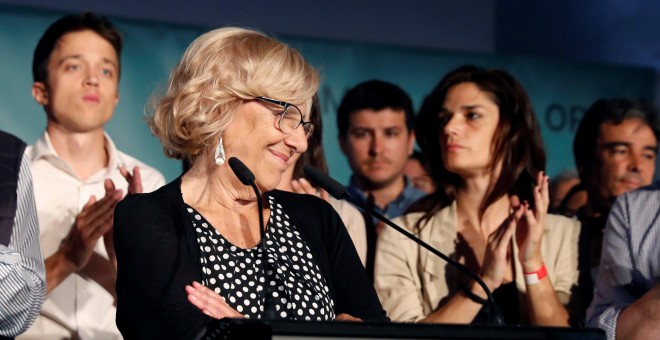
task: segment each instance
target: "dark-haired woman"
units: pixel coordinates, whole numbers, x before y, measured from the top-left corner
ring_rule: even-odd
[[[544,175],[545,156],[540,133],[528,96],[518,82],[504,71],[465,66],[446,75],[425,101],[419,114],[416,132],[419,145],[430,160],[433,179],[438,183],[438,190],[418,204],[414,211],[396,221],[442,252],[449,255],[478,274],[494,294],[508,324],[527,324],[553,326],[569,326],[569,314],[565,306],[577,281],[577,242],[579,226],[577,221],[547,213],[548,203],[548,177]],[[481,323],[486,321],[485,293],[480,286],[432,254],[392,230],[387,230],[380,236],[377,251],[375,284],[383,305],[391,319],[397,321],[464,323]]]

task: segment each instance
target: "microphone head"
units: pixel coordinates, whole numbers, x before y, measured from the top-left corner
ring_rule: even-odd
[[[250,181],[251,182],[255,180],[255,176],[247,166],[241,161],[235,157],[229,157],[228,163],[230,167],[241,182],[245,185],[250,185]]]
[[[313,167],[306,165],[303,170],[305,174],[309,177],[314,184],[319,186],[323,189],[327,191],[330,195],[339,200],[343,199],[346,194],[347,196],[346,187],[342,185],[330,177],[319,170]]]

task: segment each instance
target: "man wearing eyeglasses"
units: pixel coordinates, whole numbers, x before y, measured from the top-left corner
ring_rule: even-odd
[[[348,188],[349,193],[358,200],[389,218],[397,217],[403,214],[412,203],[426,194],[414,187],[412,182],[404,174],[404,168],[409,157],[413,151],[415,137],[413,129],[414,116],[411,99],[403,90],[396,85],[378,80],[371,80],[357,85],[346,93],[338,109],[337,119],[340,147],[346,157],[353,172]],[[373,278],[373,270],[378,221],[365,213],[365,219],[367,238],[367,271]]]
[[[44,133],[26,152],[33,176],[42,250],[45,259],[47,296],[39,316],[33,325],[23,336],[32,339],[56,338],[97,339],[122,338],[115,324],[115,292],[116,266],[113,237],[113,216],[115,204],[127,194],[154,190],[164,184],[164,178],[159,172],[117,149],[103,128],[111,118],[118,100],[118,85],[120,69],[121,35],[108,20],[91,13],[64,17],[53,23],[42,36],[35,50],[33,62],[33,98],[45,109],[48,124]]]

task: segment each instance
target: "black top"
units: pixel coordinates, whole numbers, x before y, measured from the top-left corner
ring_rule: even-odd
[[[309,247],[301,237],[296,227],[274,197],[266,194],[271,212],[265,236],[266,240],[265,248],[268,255],[267,275],[268,279],[268,293],[273,303],[275,318],[301,320],[334,321],[334,303],[329,294],[329,290]],[[229,305],[247,318],[262,318],[264,310],[264,284],[262,246],[261,242],[252,248],[240,248],[226,239],[197,211],[193,207],[187,206],[189,217],[196,231],[197,239],[202,257],[203,284],[222,296]]]
[[[128,196],[117,205],[114,217],[114,240],[118,263],[117,288],[117,325],[125,338],[193,338],[212,320],[188,301],[184,287],[193,281],[202,282],[201,256],[196,237],[196,233],[188,216],[180,191],[181,179],[179,178],[154,192]],[[309,195],[300,195],[275,190],[269,193],[280,203],[298,229],[301,237],[307,244],[326,282],[335,305],[335,314],[346,313],[364,320],[377,321],[388,320],[361,263],[350,238],[340,218],[328,203],[319,198]]]
[[[519,304],[518,292],[515,281],[512,281],[501,285],[491,293],[497,306],[500,310],[504,319],[505,325],[517,325],[520,319],[519,314],[520,309]],[[472,324],[481,324],[486,325],[490,324],[489,312],[491,312],[489,304],[485,304],[471,323]]]

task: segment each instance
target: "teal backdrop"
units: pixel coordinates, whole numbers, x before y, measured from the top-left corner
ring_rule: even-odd
[[[553,175],[564,169],[573,168],[572,142],[575,129],[584,111],[597,99],[621,96],[654,100],[655,70],[644,68],[569,62],[508,55],[489,55],[306,39],[281,35],[279,38],[298,48],[305,57],[320,70],[323,80],[320,94],[324,123],[324,144],[331,175],[346,184],[350,175],[350,169],[337,144],[336,109],[344,92],[359,82],[376,78],[398,84],[410,94],[417,110],[425,96],[447,72],[465,63],[506,69],[520,81],[530,95],[540,123],[548,157],[547,173]],[[189,43],[208,28],[178,26],[159,23],[113,19],[114,23],[123,31],[125,40],[120,87],[120,101],[107,130],[120,149],[159,169],[169,181],[181,173],[181,163],[164,157],[159,142],[150,133],[144,122],[145,109],[153,92],[164,87],[169,73]],[[31,143],[43,132],[46,122],[44,110],[31,98],[31,63],[33,51],[39,38],[48,25],[63,14],[28,10],[0,5],[0,129],[10,132]]]

